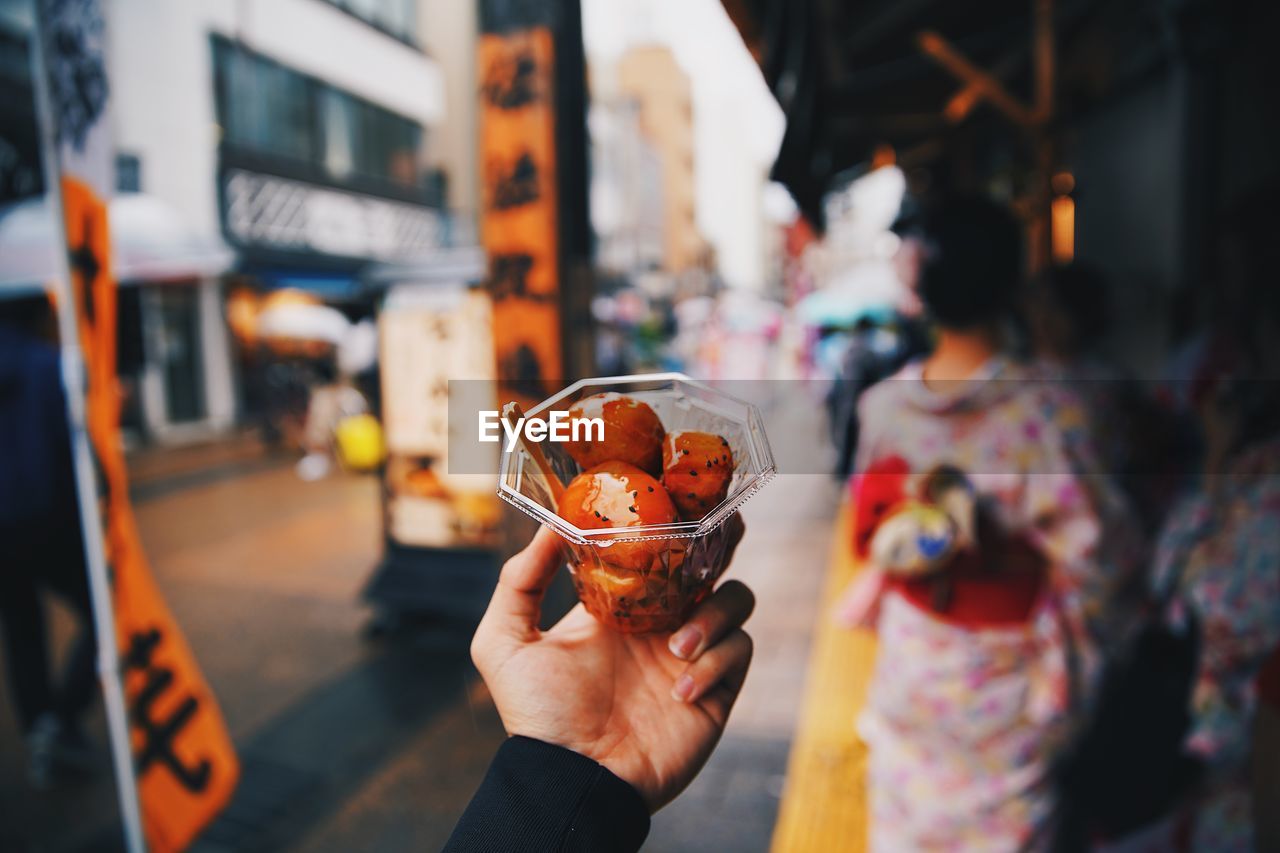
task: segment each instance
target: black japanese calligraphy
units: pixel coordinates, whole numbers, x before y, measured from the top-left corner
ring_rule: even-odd
[[[152,714],[156,700],[172,686],[175,677],[170,669],[154,664],[153,655],[162,640],[161,631],[154,629],[144,632],[136,632],[131,636],[129,648],[121,663],[125,670],[137,670],[145,674],[146,680],[142,689],[131,698],[129,712],[131,724],[144,735],[144,743],[135,758],[138,775],[142,777],[154,764],[167,768],[185,789],[194,792],[204,791],[209,782],[211,766],[207,759],[201,759],[194,768],[184,764],[174,751],[175,738],[197,711],[198,700],[191,696],[185,697],[167,719],[157,721]]]

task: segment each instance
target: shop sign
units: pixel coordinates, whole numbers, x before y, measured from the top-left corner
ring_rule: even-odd
[[[490,260],[488,287],[493,301],[493,325],[499,383],[503,400],[518,399],[530,405],[550,393],[563,377],[559,300],[560,283],[555,130],[556,120],[553,102],[554,38],[549,26],[532,27],[482,34],[478,50],[481,82],[482,240]]]
[[[222,176],[224,228],[229,240],[241,247],[303,252],[334,256],[388,260],[429,252],[446,244],[446,223],[441,211],[428,207],[345,191],[231,167]]]
[[[46,174],[52,204],[61,211],[66,263],[60,265],[55,290],[72,445],[105,698],[127,849],[160,853],[185,849],[230,799],[240,774],[238,760],[218,704],[150,570],[132,508],[120,429],[121,400],[117,376],[117,284],[112,275],[107,202],[114,188],[103,11],[100,0],[40,0],[33,54]]]

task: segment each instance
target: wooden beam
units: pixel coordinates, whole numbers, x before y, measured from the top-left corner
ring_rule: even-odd
[[[960,124],[968,115],[982,100],[982,91],[975,84],[968,84],[958,91],[948,102],[942,112],[947,121],[953,124]]]
[[[1015,124],[1028,129],[1034,128],[1038,123],[1038,116],[1014,96],[1008,92],[999,80],[970,61],[942,36],[932,30],[924,30],[917,35],[917,45],[923,53],[974,91],[972,98],[981,97],[988,100]],[[973,104],[968,104],[962,117]]]
[[[1053,12],[1053,0],[1033,0],[1033,48],[1035,100],[1033,109],[1039,123],[1046,123],[1052,119],[1054,111],[1055,65],[1055,46]]]
[[[1053,0],[1030,0],[1032,21],[1031,43],[1033,70],[1034,113],[1038,123],[1037,142],[1037,178],[1033,192],[1035,206],[1031,224],[1029,261],[1033,274],[1046,267],[1055,260],[1053,240],[1059,225],[1052,214],[1053,207],[1051,181],[1056,166],[1057,152],[1056,140],[1050,126],[1054,113],[1055,63]],[[1074,211],[1071,224],[1074,231]]]
[[[1032,34],[1029,44],[1008,54],[991,67],[991,75],[1001,81],[1006,81],[1018,69],[1030,49],[1035,101],[1032,111],[1043,124],[1052,121],[1056,111],[1056,30],[1064,25],[1068,28],[1080,24],[1097,5],[1084,0],[1055,4],[1050,0],[1031,0]],[[966,85],[954,95],[943,110],[943,114],[950,122],[957,123],[962,122],[982,99],[982,93],[973,85]]]
[[[944,117],[953,124],[961,123],[982,100],[982,92],[975,86],[969,83],[959,90],[948,102],[943,111]],[[1026,47],[1008,53],[991,67],[990,75],[1002,84],[1015,73],[1026,56]]]

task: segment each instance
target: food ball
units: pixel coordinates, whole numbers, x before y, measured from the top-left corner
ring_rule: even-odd
[[[633,465],[617,461],[609,461],[581,473],[568,484],[559,504],[559,513],[565,520],[582,529],[621,528],[655,524],[669,524],[677,520],[676,509],[667,493],[656,479]],[[669,543],[663,540],[633,542],[620,542],[599,549],[601,560],[619,568],[643,572],[653,567],[656,557],[666,550]]]
[[[644,402],[613,392],[586,397],[569,409],[570,420],[584,418],[600,418],[604,424],[603,440],[582,440],[565,442],[564,448],[583,469],[590,468],[615,460],[630,464],[656,477],[661,474],[662,454],[662,443],[665,433],[662,423],[651,407]],[[583,430],[579,438],[590,438],[598,434]]]
[[[668,434],[663,443],[663,482],[682,519],[691,521],[700,519],[724,500],[728,492],[734,469],[733,455],[727,441],[720,435],[695,431],[676,431]]]

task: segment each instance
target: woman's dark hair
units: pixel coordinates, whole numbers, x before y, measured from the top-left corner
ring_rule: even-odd
[[[1002,321],[1016,312],[1022,269],[1022,241],[1019,223],[1005,206],[981,195],[958,195],[945,198],[923,212],[917,230],[924,246],[919,282],[919,295],[931,315],[944,328],[972,328]]]

